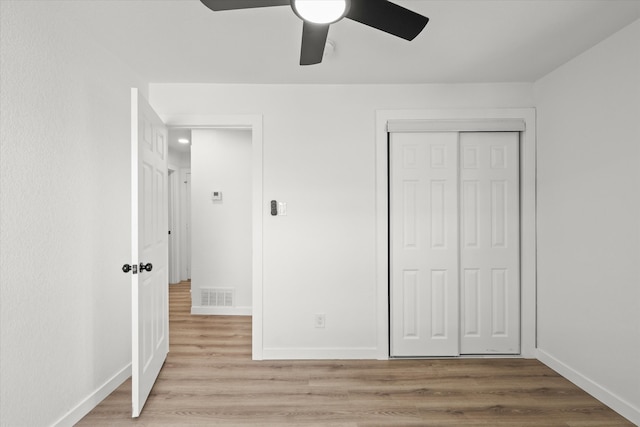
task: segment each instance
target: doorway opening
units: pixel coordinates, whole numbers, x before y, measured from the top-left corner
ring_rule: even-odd
[[[195,153],[189,153],[189,167],[181,171],[180,182],[184,181],[189,191],[183,191],[189,221],[185,226],[185,239],[189,239],[184,252],[191,258],[188,275],[192,282],[192,314],[224,314],[251,315],[252,329],[252,359],[262,360],[262,212],[263,208],[262,171],[262,115],[228,115],[216,116],[189,115],[170,118],[165,122],[171,131],[189,131],[190,144]],[[217,282],[208,281],[206,277],[213,277],[206,271],[214,256],[217,261],[228,261],[228,253],[219,251],[219,246],[211,251],[196,252],[203,248],[200,232],[196,228],[200,224],[209,227],[229,212],[224,213],[238,193],[233,187],[239,178],[230,178],[227,185],[214,176],[207,180],[207,168],[201,164],[198,149],[199,139],[210,137],[212,133],[234,135],[245,134],[245,170],[244,187],[250,190],[243,209],[245,216],[244,248],[249,247],[250,255],[245,251],[245,259],[249,259],[243,289],[238,290],[228,277]],[[233,161],[228,161],[212,169],[233,168]],[[204,267],[202,280],[197,280],[199,273],[197,263]],[[199,182],[199,171],[203,172],[204,181]],[[205,141],[201,148],[212,148]],[[204,209],[196,208],[197,203],[203,204]],[[229,301],[235,302],[235,305],[225,306]],[[227,262],[228,266],[233,268],[233,262]],[[202,261],[195,260],[202,255]],[[211,214],[208,218],[204,212]]]

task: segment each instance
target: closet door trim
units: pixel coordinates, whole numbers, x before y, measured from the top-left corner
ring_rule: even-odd
[[[403,119],[401,120],[389,120],[387,123],[387,133],[394,133],[423,132],[521,132],[526,130],[526,122],[522,119],[487,119],[465,120],[413,120]]]

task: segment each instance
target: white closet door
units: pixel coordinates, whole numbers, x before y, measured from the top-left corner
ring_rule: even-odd
[[[392,208],[390,214],[391,274],[391,352],[393,356],[455,356],[459,354],[458,238],[458,169],[457,155],[458,133],[391,133],[390,138],[390,198]]]
[[[515,132],[460,133],[460,257],[461,329],[460,354],[516,354],[520,352],[520,292],[519,245],[519,134]]]

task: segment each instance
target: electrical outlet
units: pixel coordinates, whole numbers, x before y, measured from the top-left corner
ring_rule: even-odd
[[[325,314],[316,314],[315,317],[314,322],[315,328],[325,328]]]

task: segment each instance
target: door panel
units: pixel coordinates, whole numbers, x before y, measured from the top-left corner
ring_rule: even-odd
[[[152,264],[151,272],[140,268],[138,274],[132,274],[132,403],[133,417],[138,417],[165,360],[168,352],[168,268],[167,173],[167,131],[163,123],[136,89],[132,89],[132,251],[134,264]]]
[[[518,354],[520,350],[519,194],[519,132],[433,133],[390,133],[390,257],[391,355],[395,357],[426,356],[455,356],[461,354]]]
[[[402,208],[390,211],[391,271],[391,350],[393,356],[403,356],[458,355],[458,263],[457,182],[457,133],[395,133],[390,135],[390,170],[391,182],[390,191],[391,205]]]
[[[461,244],[460,252],[461,270],[461,354],[518,354],[520,350],[519,215],[519,134],[515,132],[460,133],[461,166],[460,170],[461,192],[460,202]]]

